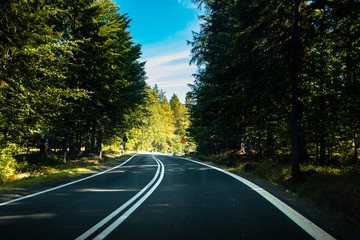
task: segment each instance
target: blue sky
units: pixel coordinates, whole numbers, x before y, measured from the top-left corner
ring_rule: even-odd
[[[199,21],[197,17],[199,11],[195,5],[189,0],[115,0],[116,5],[120,6],[120,13],[123,14],[127,13],[132,20],[130,24],[130,31],[135,43],[141,44],[143,54],[142,61],[146,61],[147,83],[152,87],[156,84],[165,91],[168,99],[175,93],[183,103],[184,102],[186,93],[191,89],[186,85],[193,82],[192,74],[196,73],[196,67],[193,65],[189,66],[191,47],[187,45],[186,40],[192,40],[192,31],[199,32]]]

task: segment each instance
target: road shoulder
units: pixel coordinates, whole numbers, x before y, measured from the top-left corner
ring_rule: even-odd
[[[243,175],[239,173],[233,172],[232,173],[241,177],[257,185],[265,190],[301,214],[305,217],[337,239],[355,240],[359,239],[360,233],[354,226],[334,214],[322,209],[307,201],[296,196],[291,193],[286,191],[283,187],[274,185],[270,183],[260,179]],[[228,171],[226,168],[217,165],[212,163],[206,162],[199,160],[194,160],[203,163]]]
[[[117,161],[108,165],[104,166],[82,173],[68,177],[63,178],[55,180],[44,182],[32,186],[13,188],[14,189],[4,190],[0,191],[0,203],[6,202],[15,199],[30,195],[36,193],[53,188],[72,182],[81,179],[94,175],[112,168],[128,160],[131,156],[131,155],[121,158]]]

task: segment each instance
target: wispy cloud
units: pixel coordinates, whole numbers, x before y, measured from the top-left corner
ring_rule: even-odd
[[[189,67],[189,65],[185,63],[178,63],[180,64],[162,65],[158,65],[157,67],[147,68],[147,73],[149,74],[149,78],[151,78],[155,80],[157,79],[162,80],[160,79],[168,78],[174,76],[183,75],[187,73],[188,73]],[[167,81],[170,81],[172,79],[167,79]]]
[[[195,18],[194,21],[189,23],[187,27],[183,30],[178,32],[174,35],[162,41],[143,45],[143,56],[142,60],[147,62],[146,63],[145,67],[148,79],[147,80],[148,85],[152,87],[156,84],[165,91],[168,98],[169,99],[175,92],[181,101],[185,101],[186,93],[191,90],[188,86],[188,84],[193,84],[194,79],[192,75],[196,72],[196,66],[192,65],[188,65],[191,59],[191,47],[187,45],[186,40],[192,40],[192,31],[199,31],[198,21]],[[183,3],[186,1],[181,1],[179,2]]]
[[[186,50],[184,51],[178,52],[173,54],[161,56],[156,56],[152,58],[148,59],[147,66],[148,68],[154,67],[159,65],[168,64],[174,61],[188,59],[190,55],[189,53],[190,52]]]
[[[147,81],[150,86],[154,86],[156,84],[162,89],[166,91],[172,91],[167,93],[169,98],[174,91],[174,88],[182,88],[181,92],[177,92],[177,94],[180,99],[184,99],[186,91],[190,91],[189,90],[186,84],[193,83],[193,79],[192,74],[194,74],[196,70],[196,67],[192,65],[189,65],[190,57],[190,49],[185,50],[181,50],[176,52],[168,52],[167,54],[158,56],[150,57],[146,59],[146,70],[148,78]]]
[[[197,6],[190,0],[178,0],[178,2],[182,4],[184,7],[189,8],[197,8]]]
[[[173,82],[177,80],[180,76],[187,79],[187,83],[193,82],[192,75],[195,71],[195,66],[189,66],[189,59],[190,61],[189,50],[180,52],[168,55],[154,57],[147,60],[146,69],[149,84],[153,84],[163,82]]]

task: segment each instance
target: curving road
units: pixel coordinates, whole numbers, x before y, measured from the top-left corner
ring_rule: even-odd
[[[105,172],[27,197],[0,204],[0,239],[165,239],[315,239],[333,239],[332,237],[302,216],[262,189],[239,177],[207,165],[188,160],[161,155],[135,155],[124,163]]]

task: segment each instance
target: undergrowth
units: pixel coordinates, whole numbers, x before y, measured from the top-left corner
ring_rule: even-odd
[[[111,164],[121,159],[114,154],[106,153],[108,154],[101,159],[95,155],[91,155],[74,160],[69,161],[65,164],[55,161],[49,164],[45,164],[42,161],[41,164],[36,164],[30,161],[25,161],[26,157],[23,159],[18,161],[18,168],[17,172],[7,176],[0,185],[0,191],[13,188],[29,186],[38,184],[43,182],[50,181],[72,176],[78,174],[92,170],[96,168]],[[30,159],[33,157],[32,155]]]

